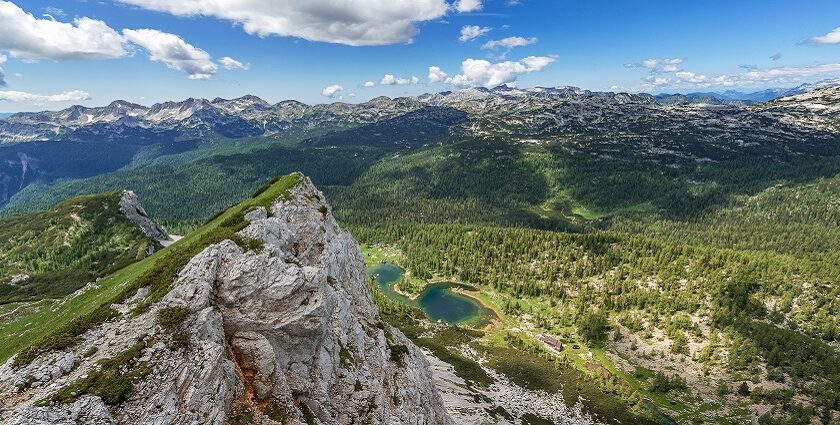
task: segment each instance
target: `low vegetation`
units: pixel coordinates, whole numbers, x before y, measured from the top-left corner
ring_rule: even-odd
[[[98,368],[89,373],[86,378],[81,378],[58,391],[50,400],[63,403],[72,403],[82,395],[87,394],[99,396],[107,405],[117,405],[127,400],[134,387],[134,383],[140,380],[150,373],[151,369],[137,360],[146,345],[142,343],[138,343],[108,359],[101,360]]]
[[[146,256],[149,249],[159,249],[160,245],[146,236],[119,211],[120,192],[108,192],[103,194],[80,196],[65,201],[47,211],[18,215],[0,219],[0,304],[62,297],[96,280]],[[15,276],[20,276],[17,282],[12,281]]]
[[[193,257],[209,245],[236,238],[235,233],[244,228],[247,224],[244,218],[245,212],[254,206],[266,206],[299,183],[300,174],[292,174],[274,179],[268,188],[259,192],[256,197],[247,200],[229,209],[225,213],[167,249],[165,255],[156,257],[138,277],[124,286],[111,298],[100,300],[100,304],[91,311],[73,319],[21,350],[15,358],[14,365],[19,366],[30,363],[42,352],[67,348],[75,342],[77,337],[90,328],[115,316],[116,312],[110,308],[111,304],[120,303],[136,293],[141,288],[149,288],[149,294],[135,309],[136,313],[144,312],[167,293],[182,267]]]

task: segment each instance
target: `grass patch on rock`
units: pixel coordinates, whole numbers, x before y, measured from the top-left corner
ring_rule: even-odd
[[[63,403],[74,403],[81,395],[88,394],[99,396],[107,405],[117,405],[127,400],[134,387],[134,383],[145,377],[150,373],[150,368],[136,361],[145,347],[144,343],[140,342],[108,359],[104,359],[99,362],[99,368],[90,372],[86,378],[78,380],[62,388],[52,397],[52,401]]]

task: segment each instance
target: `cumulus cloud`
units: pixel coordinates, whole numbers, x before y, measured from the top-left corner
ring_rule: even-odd
[[[0,54],[0,64],[1,64],[5,63],[8,59],[8,57],[6,55]]]
[[[840,44],[840,26],[832,31],[826,34],[821,36],[817,36],[813,37],[808,40],[812,43],[821,44]]]
[[[420,81],[418,77],[414,76],[407,78],[396,77],[391,74],[387,74],[381,79],[380,84],[383,85],[401,85],[418,84]]]
[[[460,33],[459,41],[466,42],[480,37],[490,32],[493,29],[489,27],[483,27],[475,25],[468,25],[462,27]]]
[[[34,17],[10,1],[0,1],[0,50],[7,50],[13,57],[29,60],[47,59],[54,60],[79,60],[106,59],[122,57],[127,54],[122,36],[103,22],[85,17],[77,18],[71,23],[60,22],[49,18],[41,19]]]
[[[165,63],[167,67],[185,72],[189,79],[204,80],[211,78],[218,70],[218,66],[212,61],[208,53],[187,43],[179,37],[173,34],[166,33],[151,29],[127,30],[122,31],[126,39],[144,48],[149,54],[150,60]]]
[[[372,81],[368,81],[363,84],[364,89],[365,88],[371,88],[375,86],[375,83]]]
[[[531,45],[537,43],[538,39],[535,37],[526,38],[517,36],[512,37],[508,37],[500,40],[492,40],[487,42],[481,46],[481,49],[488,49],[505,48],[509,50],[513,48]]]
[[[73,91],[67,91],[59,94],[51,95],[42,95],[16,91],[0,91],[0,101],[4,101],[20,103],[24,102],[38,104],[64,102],[74,102],[88,100],[92,97],[86,92],[78,90]]]
[[[443,72],[440,67],[434,66],[430,66],[428,76],[429,83],[445,82],[448,76],[447,73]]]
[[[342,86],[337,84],[326,87],[322,91],[322,95],[329,98],[335,98],[338,94],[344,90]]]
[[[395,44],[410,41],[418,32],[417,23],[438,19],[447,13],[449,6],[445,0],[346,0],[342,1],[328,0],[241,0],[235,1],[203,0],[118,0],[125,3],[156,11],[165,12],[180,16],[209,16],[238,23],[247,33],[262,36],[291,36],[313,41],[337,43],[355,46]]]
[[[663,72],[668,73],[680,71],[680,66],[683,62],[683,60],[678,58],[672,59],[649,59],[636,63],[631,63],[623,65],[627,68],[642,68],[650,70],[651,73],[658,73]]]
[[[446,79],[445,82],[460,87],[467,87],[482,86],[491,88],[504,84],[511,84],[515,83],[519,75],[541,71],[556,60],[554,56],[532,56],[516,61],[508,61],[493,63],[486,60],[467,59],[461,63],[461,74]]]
[[[225,56],[218,61],[225,69],[230,70],[247,70],[250,68],[250,64],[245,64],[232,58]]]
[[[462,13],[469,12],[477,11],[482,9],[483,5],[481,0],[458,0],[454,5],[455,10]]]

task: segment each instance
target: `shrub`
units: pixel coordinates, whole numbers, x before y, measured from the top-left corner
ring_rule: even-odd
[[[581,337],[590,343],[599,344],[605,340],[609,329],[609,324],[605,313],[595,312],[584,315],[578,322],[578,327]]]

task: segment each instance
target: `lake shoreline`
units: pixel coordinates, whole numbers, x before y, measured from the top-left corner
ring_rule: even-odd
[[[435,321],[439,320],[447,323],[470,326],[476,328],[484,328],[499,322],[501,318],[498,311],[475,294],[481,292],[481,287],[451,279],[437,278],[423,282],[419,294],[408,293],[400,288],[400,283],[404,282],[408,274],[403,268],[395,264],[385,262],[381,262],[377,265],[369,268],[370,275],[375,276],[377,284],[386,295],[397,301],[413,305],[421,309],[429,319]],[[447,305],[442,307],[441,302]]]

